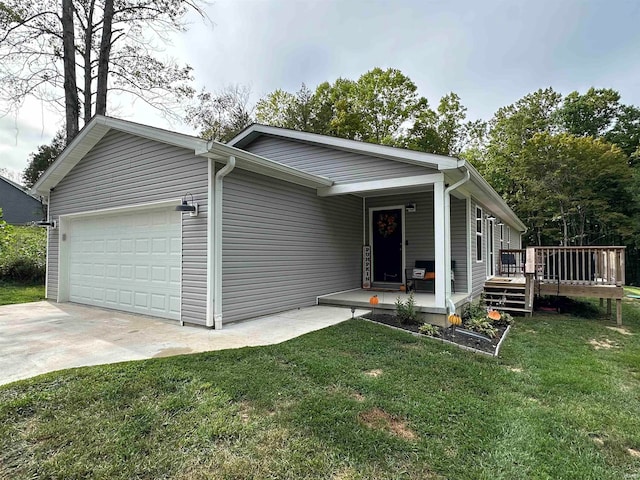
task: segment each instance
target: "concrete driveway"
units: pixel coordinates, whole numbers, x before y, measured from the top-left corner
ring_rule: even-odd
[[[67,368],[217,350],[279,343],[306,333],[339,323],[352,317],[349,308],[318,306],[295,310],[226,325],[220,331],[192,326],[180,326],[177,322],[68,303],[60,304],[44,301],[34,303],[0,306],[0,385],[48,372]],[[364,314],[365,310],[357,311],[355,315]]]

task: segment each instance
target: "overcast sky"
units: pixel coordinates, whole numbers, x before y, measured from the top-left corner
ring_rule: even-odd
[[[565,94],[573,90],[584,91],[591,86],[614,88],[620,92],[624,103],[640,105],[640,0],[487,0],[387,0],[215,0],[207,9],[214,27],[192,17],[188,32],[175,37],[169,53],[194,67],[197,87],[215,91],[229,84],[251,85],[254,101],[278,87],[294,92],[303,81],[312,89],[320,82],[341,77],[356,79],[363,73],[375,67],[399,69],[417,84],[419,92],[435,106],[441,96],[453,90],[460,96],[471,118],[489,119],[496,110],[539,88],[550,86]],[[48,112],[46,105],[29,100],[18,114],[0,119],[0,166],[19,172],[25,168],[28,156],[39,144],[48,143],[61,123],[64,115]],[[127,102],[111,109],[111,115],[194,134],[188,126],[169,123],[139,102],[132,106]]]

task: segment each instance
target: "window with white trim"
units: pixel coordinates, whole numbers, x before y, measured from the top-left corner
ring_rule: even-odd
[[[511,231],[509,226],[507,226],[507,248],[511,249]]]
[[[482,246],[483,228],[483,216],[482,209],[476,206],[476,262],[483,262],[483,250]]]
[[[500,249],[504,249],[504,224],[500,223]]]

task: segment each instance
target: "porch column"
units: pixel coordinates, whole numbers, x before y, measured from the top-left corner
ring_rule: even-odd
[[[445,245],[445,236],[449,235],[446,226],[445,215],[444,188],[444,180],[434,182],[434,247],[435,269],[435,299],[436,307],[446,308],[446,294],[445,292],[446,284]]]

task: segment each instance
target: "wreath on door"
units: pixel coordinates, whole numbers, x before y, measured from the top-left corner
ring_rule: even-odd
[[[380,235],[384,238],[388,237],[394,233],[397,227],[396,216],[392,214],[381,213],[378,217],[377,224],[378,230]]]

